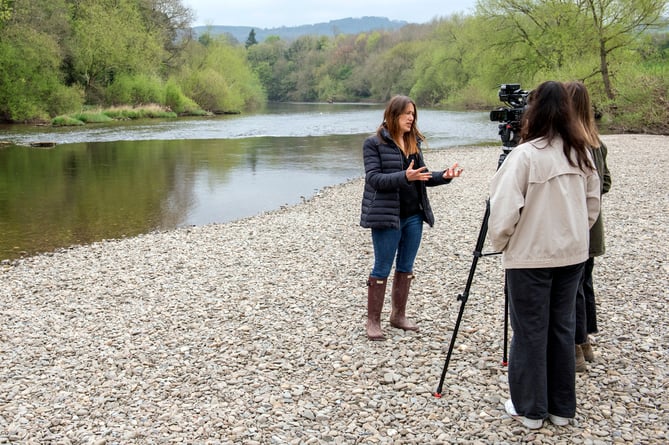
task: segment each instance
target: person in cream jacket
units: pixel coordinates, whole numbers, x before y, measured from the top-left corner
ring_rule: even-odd
[[[530,429],[541,428],[546,417],[555,425],[567,425],[575,415],[576,405],[575,382],[575,299],[584,264],[588,258],[589,230],[599,214],[600,193],[599,179],[589,152],[583,128],[571,111],[570,98],[562,82],[548,81],[531,91],[521,126],[521,143],[510,152],[492,179],[490,187],[488,235],[493,247],[501,252],[509,301],[509,313],[513,334],[510,350],[508,370],[510,397],[505,404],[506,412]]]

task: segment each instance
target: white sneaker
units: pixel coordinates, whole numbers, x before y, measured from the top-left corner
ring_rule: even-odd
[[[554,425],[559,426],[565,426],[569,424],[569,419],[567,418],[549,414],[549,419]]]
[[[523,416],[518,415],[511,399],[508,399],[504,405],[506,412],[513,418],[521,422],[525,426],[530,429],[538,429],[542,427],[543,423],[543,419],[530,419]]]

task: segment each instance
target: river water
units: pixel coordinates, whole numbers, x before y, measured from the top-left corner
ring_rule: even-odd
[[[0,259],[12,259],[73,245],[179,227],[231,221],[300,202],[322,189],[364,175],[361,149],[363,140],[381,123],[383,104],[270,104],[261,112],[245,115],[136,121],[62,128],[41,127],[22,125],[0,126],[0,142],[11,143],[0,147]],[[498,143],[497,125],[490,121],[486,112],[453,112],[419,109],[418,124],[428,140],[428,151],[456,146]],[[30,148],[32,142],[56,142],[52,149]]]

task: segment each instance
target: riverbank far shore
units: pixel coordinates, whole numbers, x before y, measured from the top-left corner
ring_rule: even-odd
[[[669,206],[668,181],[669,137],[641,135],[607,135],[608,161],[613,180],[612,190],[602,199],[608,252],[595,260],[594,275],[600,333],[595,335],[596,361],[577,377],[577,415],[571,425],[559,428],[546,421],[543,428],[531,432],[505,414],[503,403],[508,397],[507,371],[503,364],[503,273],[498,256],[480,257],[440,399],[434,397],[460,305],[484,211],[489,182],[496,169],[501,147],[461,147],[425,153],[428,166],[435,171],[458,161],[466,172],[450,185],[429,189],[436,225],[425,230],[407,313],[420,325],[420,333],[404,333],[388,326],[389,298],[383,310],[383,327],[389,340],[372,343],[365,338],[366,280],[373,258],[369,231],[358,226],[362,177],[322,191],[305,203],[235,222],[180,229],[74,247],[0,265],[0,443],[162,444],[167,443],[222,444],[499,444],[525,442],[540,444],[659,444],[668,443],[669,405],[669,316],[667,311]]]

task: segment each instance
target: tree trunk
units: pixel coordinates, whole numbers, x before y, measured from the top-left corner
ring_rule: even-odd
[[[607,53],[604,40],[600,40],[600,69],[605,90],[607,97],[611,100],[615,99],[615,95],[612,88],[611,83],[608,66],[607,57]]]

